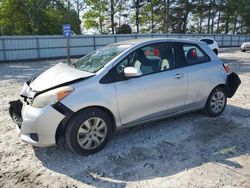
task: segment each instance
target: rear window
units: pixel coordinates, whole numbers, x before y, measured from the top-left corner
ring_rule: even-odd
[[[196,45],[190,44],[183,44],[183,49],[185,57],[185,58],[187,65],[191,65],[207,62],[211,61],[210,60],[209,56],[202,50]]]

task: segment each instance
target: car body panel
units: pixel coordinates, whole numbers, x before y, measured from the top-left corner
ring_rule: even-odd
[[[54,87],[63,83],[69,82],[75,80],[82,78],[86,78],[94,75],[95,74],[79,70],[69,66],[67,64],[63,63],[59,63],[54,66],[50,68],[44,72],[32,81],[30,85],[31,89],[35,91],[41,91]]]
[[[52,146],[56,144],[56,131],[59,124],[62,120],[64,116],[49,105],[44,108],[35,108],[29,105],[23,105],[22,112],[22,116],[23,120],[21,128],[17,127],[20,136],[22,140],[35,146],[45,147]],[[30,135],[35,133],[38,134],[38,141],[33,140]]]
[[[103,107],[111,111],[115,119],[117,126],[121,125],[116,100],[115,84],[95,84],[99,82],[99,81],[98,77],[92,77],[86,82],[84,81],[76,83],[72,85],[75,88],[79,88],[73,92],[72,93],[69,98],[67,97],[61,101],[62,103],[73,111],[76,112],[80,110],[88,107],[95,106]]]
[[[225,71],[224,72],[223,67],[220,62],[217,63],[209,61],[211,62],[199,64],[187,67],[186,66],[186,70],[188,77],[188,90],[187,95],[186,104],[197,104],[200,106],[204,107],[205,104],[209,94],[214,88],[216,86],[220,84],[225,84],[227,75]]]
[[[95,106],[105,108],[111,113],[114,118],[114,122],[117,129],[171,116],[178,114],[203,108],[210,93],[218,84],[226,84],[227,74],[223,68],[223,63],[209,47],[206,43],[197,41],[181,39],[162,39],[145,39],[126,41],[117,44],[130,46],[105,65],[105,66],[94,74],[78,70],[63,64],[56,65],[43,73],[28,85],[25,86],[25,94],[36,97],[36,94],[29,95],[27,87],[31,87],[32,91],[42,91],[52,87],[60,87],[61,84],[66,83],[75,89],[71,94],[60,101],[64,105],[74,113],[86,108]],[[124,58],[132,52],[137,49],[150,44],[158,43],[160,42],[183,43],[188,43],[197,45],[209,56],[211,61],[195,65],[172,69],[125,80],[117,82],[115,81],[104,84],[99,81]],[[29,105],[24,105],[22,112],[23,120],[20,132],[20,135],[23,140],[37,146],[47,146],[55,144],[55,138],[56,132],[61,121],[66,117],[50,105],[42,108],[35,108]],[[37,133],[39,138],[39,142],[30,141],[29,133]],[[69,82],[80,78],[88,78],[76,82],[68,83]],[[174,77],[179,73],[184,75],[180,78]]]
[[[179,69],[176,69],[167,71],[163,71],[155,74],[142,76],[142,77],[117,82],[116,85],[117,100],[121,121],[123,125],[133,123],[137,123],[138,121],[142,121],[166,114],[170,113],[174,113],[177,109],[177,107],[183,107],[185,104],[186,95],[187,91],[187,77],[183,67]],[[174,76],[179,73],[183,73],[183,78],[174,78]],[[176,85],[181,86],[177,88]]]

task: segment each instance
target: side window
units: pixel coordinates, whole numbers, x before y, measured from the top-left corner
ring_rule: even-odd
[[[150,74],[167,70],[175,68],[175,60],[174,47],[172,43],[156,43],[158,44],[153,44],[145,46],[136,50],[129,55],[119,63],[116,67],[116,70],[119,74],[126,66],[131,66],[141,70],[141,71],[143,75]]]
[[[183,44],[183,49],[185,57],[186,62],[188,65],[192,65],[206,62],[210,61],[210,59],[206,53],[201,50],[198,46],[190,44]]]

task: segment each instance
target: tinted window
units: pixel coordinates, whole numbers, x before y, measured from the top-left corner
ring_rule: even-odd
[[[183,49],[186,63],[189,65],[197,64],[210,61],[210,59],[206,53],[201,50],[198,46],[190,44],[183,44]]]
[[[141,70],[142,74],[144,75],[171,69],[175,68],[175,60],[174,47],[172,43],[157,43],[140,48],[133,52],[129,55],[122,61],[116,66],[116,72],[121,73],[124,68],[128,66],[131,66]]]
[[[213,44],[213,40],[209,39],[201,39],[201,41],[202,41],[208,44],[208,45]]]

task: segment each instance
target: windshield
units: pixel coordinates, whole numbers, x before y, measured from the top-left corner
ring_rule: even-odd
[[[132,45],[126,45],[117,44],[113,45],[110,45],[101,49],[99,49],[83,57],[74,63],[75,67],[76,68],[85,71],[89,72],[94,73],[101,69],[102,68],[109,62],[126,49],[130,47]]]

